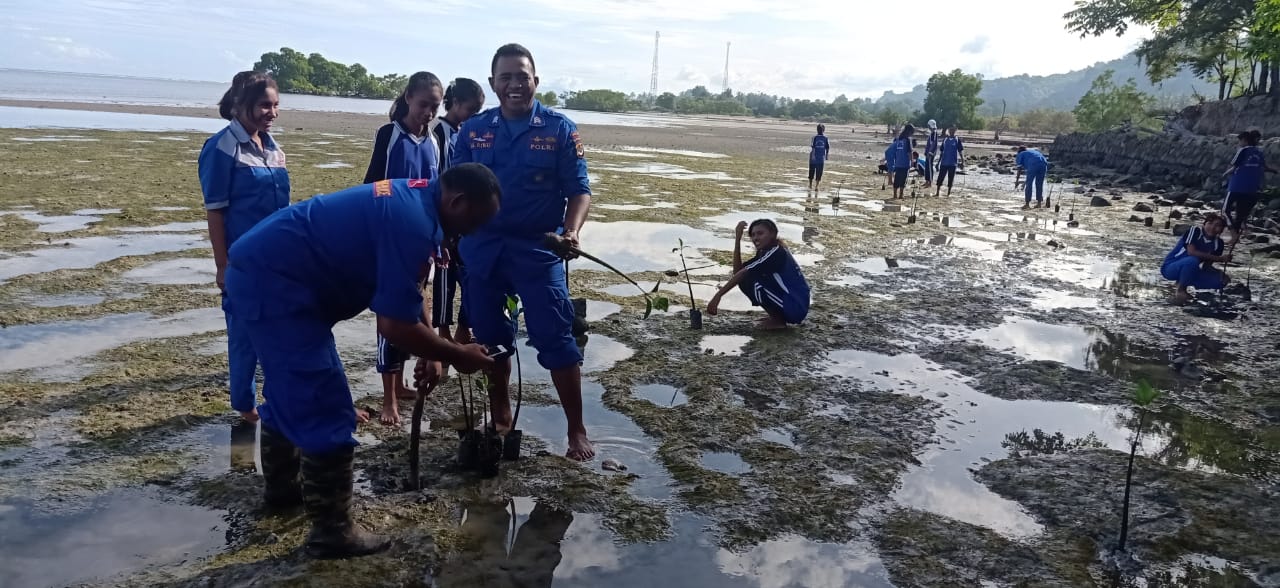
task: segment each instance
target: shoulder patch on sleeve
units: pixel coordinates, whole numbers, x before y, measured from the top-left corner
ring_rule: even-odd
[[[392,188],[390,180],[382,180],[374,183],[373,186],[374,197],[388,197],[392,195]]]
[[[410,188],[424,188],[428,186],[429,182],[427,179],[411,179],[407,181],[407,186]]]
[[[581,159],[585,157],[585,152],[584,147],[579,134],[576,130],[571,133],[571,139],[573,140],[575,147],[575,153],[577,157]]]

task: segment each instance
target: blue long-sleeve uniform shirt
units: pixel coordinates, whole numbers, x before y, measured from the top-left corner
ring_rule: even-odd
[[[273,214],[244,235],[229,251],[231,268],[258,278],[254,293],[231,292],[233,311],[250,318],[298,315],[316,316],[335,322],[348,319],[367,309],[402,322],[419,322],[422,310],[422,298],[417,284],[445,237],[436,211],[440,196],[439,184],[420,179],[380,181],[313,198]]]
[[[810,163],[824,163],[828,158],[830,145],[827,137],[823,135],[815,135],[811,142]]]
[[[502,189],[501,210],[490,222],[460,241],[459,250],[470,272],[477,276],[488,276],[501,253],[503,245],[513,240],[520,242],[519,246],[540,249],[542,235],[562,229],[568,199],[574,196],[591,194],[584,151],[575,124],[565,116],[536,102],[527,117],[514,120],[504,119],[499,108],[486,110],[463,124],[459,130],[451,159],[451,165],[470,162],[481,163],[494,172]]]
[[[1039,171],[1047,169],[1048,164],[1048,160],[1039,150],[1033,149],[1028,149],[1019,153],[1015,158],[1016,165],[1023,168],[1029,172]]]
[[[439,147],[430,133],[420,137],[406,131],[398,121],[383,125],[376,134],[373,153],[370,164],[364,179],[364,184],[385,179],[426,179],[433,182],[438,176],[440,168],[438,158]]]
[[[895,169],[908,169],[912,166],[911,149],[911,140],[908,138],[901,138],[894,141],[892,148],[893,152],[893,163],[891,167]]]
[[[276,211],[290,204],[290,181],[286,166],[285,154],[269,134],[261,132],[262,148],[258,148],[239,121],[233,119],[228,126],[205,141],[198,159],[198,173],[203,193],[204,205],[207,210],[223,210],[225,215],[226,241],[229,247],[256,224]]]
[[[930,129],[928,139],[927,137],[925,151],[926,155],[933,155],[937,152],[939,144],[938,137],[938,132],[934,129]]]
[[[948,136],[941,141],[941,151],[940,166],[957,166],[960,155],[963,153],[963,145],[961,140],[957,137]]]

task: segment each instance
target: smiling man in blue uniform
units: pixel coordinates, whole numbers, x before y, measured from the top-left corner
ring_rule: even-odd
[[[486,345],[513,344],[517,325],[504,315],[508,295],[518,295],[523,304],[530,343],[538,350],[538,363],[550,371],[568,422],[568,458],[585,461],[595,456],[582,417],[581,378],[582,354],[572,334],[574,315],[563,260],[543,245],[545,232],[558,232],[575,245],[589,210],[591,197],[582,142],[572,120],[541,105],[535,98],[539,81],[531,52],[516,43],[499,47],[492,61],[490,84],[501,106],[484,111],[461,126],[451,163],[475,162],[486,165],[497,175],[503,189],[502,211],[490,222],[460,242],[459,252],[467,268],[463,286],[464,307],[477,341]],[[496,428],[503,433],[513,424],[509,399],[510,359],[498,360],[490,379],[490,402]]]
[[[230,249],[226,279],[227,305],[244,322],[263,369],[265,403],[259,407],[266,504],[279,507],[302,502],[313,527],[304,547],[311,556],[323,558],[365,555],[383,549],[388,541],[361,528],[351,517],[356,418],[349,386],[335,343],[332,326],[369,309],[376,313],[378,331],[397,347],[416,356],[449,363],[466,374],[493,365],[482,346],[449,343],[430,328],[425,316],[419,283],[446,239],[472,231],[497,214],[501,191],[495,176],[481,165],[464,165],[449,170],[438,183],[425,180],[384,180],[317,197],[272,214],[239,239]],[[419,373],[433,373],[423,361]]]

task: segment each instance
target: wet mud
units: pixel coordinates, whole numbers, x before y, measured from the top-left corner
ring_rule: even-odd
[[[120,585],[474,586],[478,585],[784,587],[1007,585],[1050,586],[1278,586],[1275,483],[1280,479],[1276,261],[1247,245],[1229,272],[1250,283],[1252,299],[1209,291],[1187,310],[1169,306],[1157,265],[1174,239],[1167,231],[1126,222],[1128,210],[1089,209],[1056,192],[1061,209],[1024,210],[1007,177],[968,170],[951,197],[890,200],[874,170],[883,137],[836,128],[828,179],[817,193],[804,190],[804,153],[782,150],[807,139],[808,126],[710,120],[675,128],[584,127],[596,204],[582,246],[672,299],[672,308],[643,320],[641,293],[586,261],[572,264],[570,290],[588,299],[583,407],[599,456],[585,465],[566,461],[564,419],[549,377],[521,336],[523,459],[502,464],[499,477],[481,478],[456,466],[461,411],[453,378],[426,401],[421,463],[423,490],[410,489],[406,404],[401,428],[364,424],[359,430],[356,518],[395,540],[389,552],[357,560],[318,563],[300,551],[308,526],[299,512],[264,513],[252,426],[238,425],[227,404],[224,343],[193,163],[201,134],[75,131],[75,139],[28,141],[52,133],[0,130],[0,165],[9,171],[0,202],[0,545],[0,572],[21,586]],[[806,324],[781,332],[756,332],[757,311],[736,291],[695,331],[688,320],[729,276],[735,223],[773,217],[815,291]],[[355,184],[359,170],[334,163],[365,161],[369,139],[308,129],[283,132],[297,199]],[[1129,401],[1137,379],[1162,390],[1138,449],[1132,553],[1112,557],[1125,461],[1137,419]],[[380,407],[370,315],[340,324],[335,334],[360,408]],[[680,239],[692,285],[680,277]],[[52,158],[69,163],[56,174],[43,163]]]

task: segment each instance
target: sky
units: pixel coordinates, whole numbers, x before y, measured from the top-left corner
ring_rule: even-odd
[[[735,90],[830,100],[838,95],[878,97],[886,90],[905,91],[925,82],[931,73],[958,68],[990,78],[1021,74],[1042,75],[1069,71],[1122,56],[1133,49],[1146,31],[1131,29],[1127,35],[1082,39],[1064,30],[1062,14],[1071,8],[1074,0],[914,0],[910,2],[734,0],[526,0],[522,3],[445,0],[0,0],[0,67],[228,82],[236,71],[250,68],[260,54],[287,46],[304,53],[318,52],[333,61],[362,64],[375,74],[429,70],[444,78],[486,78],[493,51],[504,42],[519,42],[533,51],[544,90],[579,90],[602,88],[644,93],[649,87],[655,30],[661,32],[658,90],[678,92],[700,84],[719,91],[723,77],[726,43],[730,43],[729,86]]]

